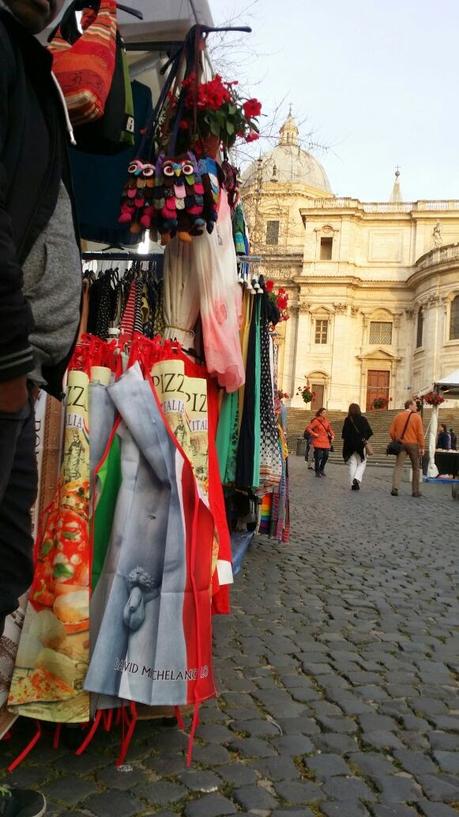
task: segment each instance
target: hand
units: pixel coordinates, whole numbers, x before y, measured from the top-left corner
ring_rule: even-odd
[[[425,453],[425,450],[424,449],[420,449],[420,457],[423,457]]]
[[[27,402],[28,398],[27,379],[25,375],[24,376],[0,383],[0,412],[7,413],[15,413],[21,410]]]

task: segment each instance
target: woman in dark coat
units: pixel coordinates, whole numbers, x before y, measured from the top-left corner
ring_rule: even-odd
[[[447,425],[443,423],[440,426],[440,431],[438,435],[437,442],[437,448],[444,450],[450,450],[452,446],[451,445],[451,437],[447,429]]]
[[[359,490],[362,481],[366,466],[367,459],[367,442],[373,434],[373,432],[367,419],[361,412],[359,405],[354,403],[349,406],[348,415],[344,421],[342,433],[343,443],[343,457],[349,468],[349,473],[351,489],[355,491]]]

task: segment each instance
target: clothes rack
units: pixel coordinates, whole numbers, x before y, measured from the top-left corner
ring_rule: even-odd
[[[163,258],[163,253],[154,253],[140,254],[136,252],[128,251],[113,251],[108,252],[100,251],[88,251],[82,253],[82,262],[97,260],[104,261],[147,261],[154,261]]]

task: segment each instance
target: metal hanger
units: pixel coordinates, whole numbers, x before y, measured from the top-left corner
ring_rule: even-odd
[[[125,5],[120,3],[116,3],[116,6],[118,10],[120,10],[137,18],[140,20],[144,19],[143,13],[139,10]]]

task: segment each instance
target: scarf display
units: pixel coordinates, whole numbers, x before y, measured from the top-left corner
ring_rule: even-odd
[[[278,319],[275,307],[267,291],[263,278],[251,270],[252,262],[244,258],[239,261],[239,278],[243,286],[242,311],[240,334],[241,351],[245,368],[245,384],[240,387],[237,393],[225,395],[220,412],[217,440],[221,476],[229,502],[236,492],[245,492],[248,499],[254,498],[258,506],[258,532],[284,542],[288,541],[289,523],[288,494],[288,454],[285,419],[277,389],[277,352],[272,329]],[[232,536],[233,554],[237,553],[238,569],[241,565],[241,531],[250,529],[254,519],[236,514],[232,520]]]

